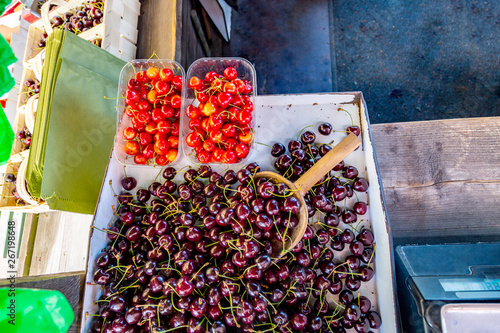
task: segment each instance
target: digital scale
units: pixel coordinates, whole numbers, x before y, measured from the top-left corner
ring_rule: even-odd
[[[492,333],[500,333],[500,243],[478,243],[474,244],[416,245],[397,246],[396,251],[396,266],[399,304],[401,319],[405,332],[420,333],[467,333],[471,332]]]

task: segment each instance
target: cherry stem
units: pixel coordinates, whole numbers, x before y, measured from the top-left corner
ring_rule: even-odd
[[[339,108],[338,111],[342,111],[346,112],[349,116],[351,121],[351,126],[355,126],[354,125],[353,119],[350,113],[346,110],[342,108]]]
[[[300,136],[305,129],[311,127],[313,127],[313,125],[309,125],[305,126],[304,128],[302,128],[297,137],[297,141],[299,140]]]
[[[368,268],[370,264],[375,253],[375,244],[373,244],[372,254],[367,264],[367,266]]]

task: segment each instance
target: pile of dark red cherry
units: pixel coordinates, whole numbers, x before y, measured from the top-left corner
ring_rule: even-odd
[[[339,165],[310,191],[305,198],[311,219],[303,238],[297,246],[278,260],[272,257],[271,241],[287,239],[298,222],[297,215],[300,204],[283,184],[274,184],[265,178],[253,179],[259,167],[255,162],[238,171],[229,170],[220,175],[205,164],[196,170],[176,171],[172,166],[163,170],[164,183],[154,182],[146,188],[136,189],[137,183],[133,176],[122,179],[124,191],[117,195],[116,220],[107,231],[110,242],[97,259],[94,281],[103,287],[102,295],[97,302],[99,313],[94,319],[89,332],[342,332],[352,328],[358,332],[368,332],[381,326],[381,318],[368,298],[357,292],[362,283],[373,279],[374,239],[372,232],[366,228],[356,228],[357,215],[366,214],[367,204],[359,201],[352,209],[342,208],[346,198],[368,190],[368,181],[358,176],[355,167]],[[271,153],[278,157],[275,164],[278,171],[292,179],[297,177],[326,152],[328,147],[314,147],[313,132],[307,131],[301,137],[301,141],[290,141],[288,153],[277,143]],[[178,172],[184,172],[184,181],[176,185],[174,178]],[[349,227],[342,229],[341,221]]]
[[[84,3],[80,6],[76,8],[71,12],[66,12],[61,16],[54,16],[51,21],[52,27],[60,27],[65,30],[78,34],[102,23],[103,19],[104,1],[95,0],[91,0]],[[42,44],[39,44],[39,47],[44,47],[45,45],[44,39],[42,37]]]
[[[24,86],[26,87],[24,91],[28,96],[29,97],[33,96],[39,93],[40,91],[40,83],[36,78],[33,80],[28,79],[24,81]]]

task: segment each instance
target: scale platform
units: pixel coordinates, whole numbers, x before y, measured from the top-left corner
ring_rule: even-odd
[[[413,245],[405,245],[396,247],[396,263],[398,294],[402,322],[405,332],[422,333],[430,333],[444,332],[448,333],[487,332],[500,332],[500,243],[477,243],[475,244]]]

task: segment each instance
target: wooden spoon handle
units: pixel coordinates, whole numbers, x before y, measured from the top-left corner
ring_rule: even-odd
[[[343,140],[334,147],[303,175],[294,183],[300,194],[303,196],[326,174],[353,151],[360,146],[361,142],[359,138],[355,134],[349,133]]]

